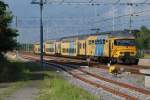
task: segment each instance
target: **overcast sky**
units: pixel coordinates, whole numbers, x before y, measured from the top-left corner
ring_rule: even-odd
[[[120,30],[127,29],[129,28],[129,24],[130,16],[121,17],[114,20],[112,19],[106,21],[104,19],[116,17],[122,15],[130,14],[132,12],[138,12],[145,11],[142,13],[138,13],[131,17],[132,21],[132,27],[133,29],[137,29],[144,25],[150,28],[150,5],[140,5],[136,6],[118,5],[105,5],[93,6],[89,4],[67,4],[61,3],[63,0],[46,0],[49,2],[45,5],[43,14],[44,18],[43,20],[44,22],[44,39],[52,39],[59,38],[65,36],[81,34],[88,34],[94,32],[89,29],[100,28],[100,31],[112,31],[113,29],[113,21],[114,23],[114,30]],[[5,0],[6,3],[9,4],[9,7],[15,17],[16,15],[18,24],[17,28],[19,31],[20,36],[19,37],[19,41],[22,43],[31,43],[37,41],[39,41],[40,32],[39,31],[39,6],[37,5],[32,5],[30,4],[31,0]],[[143,2],[150,3],[150,0],[120,0],[119,4],[120,3],[131,3],[131,2],[135,3],[139,3]],[[93,2],[106,3],[112,3],[118,1],[110,0],[93,0]],[[87,0],[64,0],[66,2],[87,2]],[[11,26],[15,27],[15,18]]]

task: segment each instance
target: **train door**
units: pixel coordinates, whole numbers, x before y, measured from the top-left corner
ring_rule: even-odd
[[[109,40],[109,58],[111,58],[111,40]]]

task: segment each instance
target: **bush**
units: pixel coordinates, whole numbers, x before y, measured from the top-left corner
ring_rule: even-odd
[[[2,63],[1,61],[0,66],[1,66],[0,71],[0,82],[10,82],[20,80],[26,80],[27,78],[27,73],[30,71],[26,68],[25,64],[24,64],[20,62],[4,62]]]
[[[27,68],[30,72],[41,71],[44,69],[40,66],[40,64],[32,62],[28,62],[27,64],[26,62],[26,70]]]

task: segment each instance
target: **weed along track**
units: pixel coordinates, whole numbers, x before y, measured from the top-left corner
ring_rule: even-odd
[[[115,96],[117,96],[123,98],[127,100],[149,100],[150,96],[150,91],[149,91],[145,89],[141,88],[128,84],[121,82],[120,82],[103,77],[100,76],[93,73],[87,71],[83,69],[75,67],[77,65],[73,65],[61,63],[56,61],[57,62],[51,62],[45,61],[46,64],[52,65],[65,71],[74,77],[80,80],[97,88],[101,89],[110,93]],[[37,61],[38,59],[34,57],[30,56],[24,56],[25,58],[35,60]]]

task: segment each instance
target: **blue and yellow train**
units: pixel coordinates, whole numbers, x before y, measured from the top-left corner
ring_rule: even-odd
[[[135,43],[135,39],[133,36],[129,35],[122,35],[104,34],[92,34],[90,35],[85,35],[77,36],[65,37],[58,40],[48,40],[44,42],[44,50],[45,54],[52,55],[58,55],[72,57],[89,57],[96,60],[105,62],[109,62],[110,61],[115,63],[120,62],[126,63],[137,64],[138,63],[138,59],[136,58],[137,50]],[[34,46],[35,49],[34,50],[35,53],[39,53],[40,47],[38,43],[37,42]],[[39,50],[39,51],[35,51],[38,50]]]

